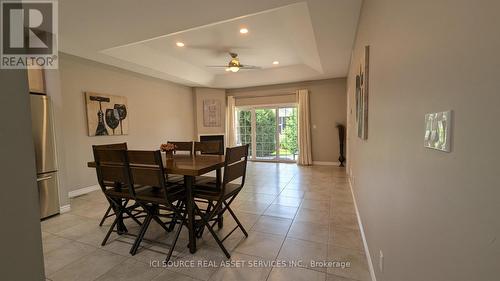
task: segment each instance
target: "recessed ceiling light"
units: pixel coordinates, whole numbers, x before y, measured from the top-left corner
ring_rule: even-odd
[[[176,45],[179,47],[183,47],[186,45],[182,42],[176,42]]]
[[[247,34],[248,33],[248,29],[246,28],[241,28],[240,31],[241,34]]]
[[[279,61],[273,61],[272,64],[274,65],[278,65],[279,63]]]

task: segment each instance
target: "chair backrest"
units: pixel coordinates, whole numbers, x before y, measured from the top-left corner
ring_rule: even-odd
[[[175,145],[175,148],[174,153],[176,153],[179,151],[185,152],[189,152],[190,155],[192,155],[193,151],[193,143],[192,141],[186,142],[169,141],[167,142]]]
[[[205,154],[222,155],[221,150],[222,152],[221,146],[221,142],[219,141],[203,141],[201,142],[195,142],[194,145],[194,153],[201,152],[199,153]]]
[[[226,185],[227,184],[241,177],[241,188],[244,184],[246,175],[246,170],[248,158],[248,153],[249,145],[248,144],[244,145],[230,148],[226,148],[223,181],[222,185],[223,193]]]
[[[120,149],[109,149],[97,146],[93,146],[93,150],[97,176],[99,184],[103,192],[110,188],[120,188],[129,184],[129,178],[127,164],[127,159],[126,150]]]
[[[125,143],[106,144],[102,145],[93,145],[94,150],[95,149],[106,150],[128,150],[126,141]]]
[[[128,167],[130,176],[130,180],[132,189],[131,192],[134,197],[136,195],[134,186],[150,186],[162,189],[167,204],[171,205],[171,202],[168,197],[167,180],[166,182],[167,175],[165,171],[160,150],[152,151],[148,151],[130,150],[126,152],[129,163]]]

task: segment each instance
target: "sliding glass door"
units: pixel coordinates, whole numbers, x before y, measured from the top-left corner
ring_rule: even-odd
[[[252,132],[255,130],[252,130],[252,119],[253,112],[250,110],[240,109],[236,109],[236,144],[242,145],[249,144],[249,155],[253,155],[253,136]]]
[[[297,120],[296,116],[297,112],[294,105],[289,106],[269,107],[245,107],[237,108],[236,112],[237,118],[236,126],[237,134],[237,144],[250,144],[250,159],[264,161],[281,161],[286,162],[295,161],[298,153],[297,136]]]
[[[279,134],[278,136],[279,144],[279,153],[278,155],[281,160],[295,161],[298,154],[297,129],[297,111],[296,107],[287,107],[283,108],[279,108],[278,116],[279,116],[278,130]]]
[[[260,109],[254,109],[255,113],[256,151],[255,158],[258,160],[275,160],[277,155],[277,141],[276,137],[277,129],[276,123],[277,121],[275,108],[264,108]]]

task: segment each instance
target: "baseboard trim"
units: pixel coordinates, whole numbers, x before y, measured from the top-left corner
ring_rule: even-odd
[[[349,175],[348,181],[351,192],[353,199],[355,210],[362,239],[368,264],[371,277],[371,281],[376,281],[376,278],[374,270],[373,263],[371,257],[364,230],[361,218],[357,204],[357,202],[353,189],[351,181],[351,175]]]
[[[86,194],[96,190],[99,190],[101,186],[97,185],[92,185],[94,186],[90,186],[82,188],[68,192],[68,197],[71,198],[72,198]]]
[[[70,211],[71,209],[70,204],[66,204],[68,205],[60,206],[60,214],[66,213]]]
[[[319,165],[332,166],[336,166],[340,165],[340,162],[336,162],[322,161],[313,161],[313,165]]]

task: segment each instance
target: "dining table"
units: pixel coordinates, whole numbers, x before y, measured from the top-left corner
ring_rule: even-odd
[[[164,153],[162,153],[163,166],[167,175],[180,175],[184,177],[184,181],[186,197],[187,224],[189,235],[189,246],[190,253],[196,253],[196,238],[195,215],[195,202],[193,194],[193,186],[197,176],[201,176],[213,171],[216,171],[216,182],[220,184],[221,178],[221,169],[224,167],[225,159],[224,155],[206,155],[208,154],[194,155],[176,154],[168,156]],[[87,162],[87,167],[96,168],[95,162]]]

